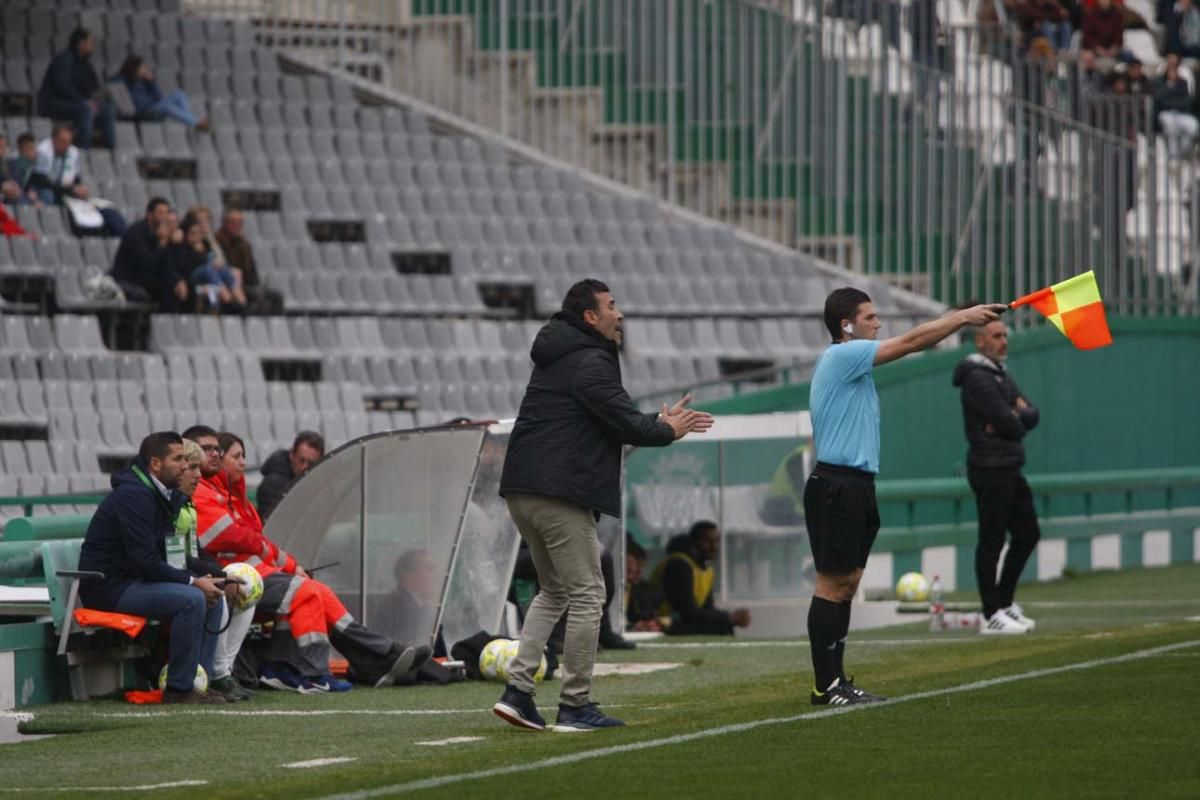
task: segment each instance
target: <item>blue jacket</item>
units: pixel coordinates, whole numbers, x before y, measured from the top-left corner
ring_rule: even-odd
[[[137,469],[150,478],[146,463],[137,458],[133,466],[114,474],[112,481],[113,491],[102,501],[89,525],[80,554],[79,569],[103,572],[106,578],[81,581],[81,597],[86,607],[113,611],[125,589],[135,581],[189,584],[189,571],[169,566],[166,561],[166,538],[175,535],[174,520],[187,498],[180,492],[173,490],[169,501],[152,484],[148,486],[133,470]]]
[[[88,58],[81,57],[73,50],[68,48],[55,56],[48,66],[38,93],[39,114],[48,115],[64,105],[80,103],[93,98],[100,88],[100,81]]]
[[[153,113],[154,106],[162,99],[162,92],[156,82],[142,79],[131,81],[124,81],[134,105],[137,117],[147,119],[160,118],[164,115]]]

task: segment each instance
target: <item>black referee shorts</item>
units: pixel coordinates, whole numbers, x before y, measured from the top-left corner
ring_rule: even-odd
[[[818,462],[806,483],[804,494],[805,518],[816,570],[823,573],[846,574],[864,567],[880,527],[880,520],[875,492],[874,475],[857,469]]]

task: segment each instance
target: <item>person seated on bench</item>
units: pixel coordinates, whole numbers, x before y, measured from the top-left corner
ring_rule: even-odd
[[[694,524],[688,533],[673,537],[667,544],[667,556],[657,567],[654,574],[654,583],[662,589],[666,600],[660,608],[660,615],[669,615],[671,620],[667,633],[677,635],[732,635],[735,627],[747,627],[751,621],[750,611],[744,608],[727,611],[714,607],[714,589],[715,573],[713,563],[719,553],[720,530],[715,522],[703,520]]]
[[[259,682],[272,687],[306,694],[350,690],[351,684],[332,677],[328,664],[332,645],[348,660],[356,681],[380,687],[389,686],[422,666],[432,653],[428,645],[410,646],[370,630],[354,619],[330,588],[319,580],[312,579],[293,557],[264,535],[261,519],[246,495],[244,442],[236,435],[197,425],[184,432],[210,454],[194,499],[198,514],[198,541],[202,552],[216,558],[221,565],[240,560],[253,565],[264,578],[264,593],[256,608],[256,615],[274,615],[276,633],[289,632],[290,638],[271,636],[274,665],[265,667]],[[219,445],[216,460],[211,454],[211,444]]]
[[[79,570],[103,573],[103,578],[81,579],[80,596],[86,608],[119,612],[171,622],[169,667],[162,703],[224,704],[224,697],[213,692],[198,693],[192,690],[198,664],[211,673],[218,636],[207,632],[219,630],[224,610],[223,591],[211,576],[192,575],[184,566],[167,563],[166,539],[175,534],[174,523],[185,497],[177,490],[186,466],[181,436],[171,431],[147,435],[132,466],[113,475],[111,493],[101,502],[87,529],[79,560]]]

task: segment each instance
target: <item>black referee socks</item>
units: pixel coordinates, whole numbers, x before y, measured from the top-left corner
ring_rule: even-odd
[[[848,604],[836,603],[814,596],[808,614],[808,633],[815,678],[815,686],[820,693],[826,691],[836,679],[840,677],[839,669],[841,660],[839,651],[844,644],[843,612],[842,608],[844,604],[848,613]],[[845,624],[848,628],[849,614],[845,613]]]
[[[835,651],[835,667],[837,675],[844,684],[848,679],[844,669],[844,654],[850,625],[851,611],[851,602],[847,601],[839,604],[840,621],[839,634]]]

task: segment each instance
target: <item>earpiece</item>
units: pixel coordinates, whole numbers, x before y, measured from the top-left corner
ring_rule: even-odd
[[[847,324],[843,326],[843,328],[844,332],[848,334],[853,334],[853,329],[851,325]]]

